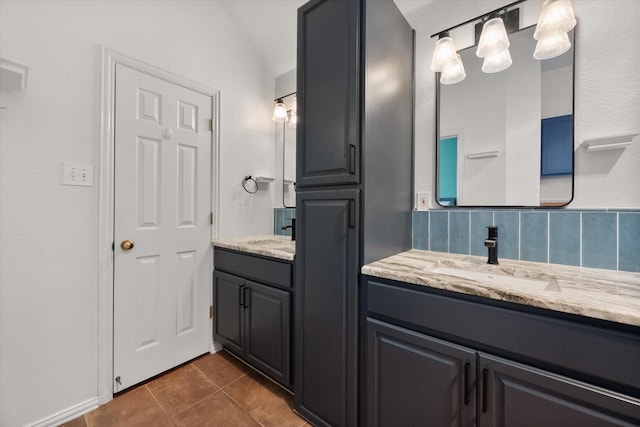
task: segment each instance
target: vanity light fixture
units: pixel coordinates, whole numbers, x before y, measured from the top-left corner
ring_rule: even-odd
[[[288,115],[287,110],[282,98],[278,98],[280,99],[276,99],[276,103],[273,114],[272,119],[274,121],[283,123],[288,121]]]
[[[553,58],[562,54],[569,50],[571,46],[567,33],[573,29],[577,22],[571,5],[570,0],[546,0],[542,8],[536,27],[534,34],[534,39],[538,40],[534,53],[534,58],[541,60]]]
[[[431,70],[440,74],[440,84],[453,84],[462,81],[466,76],[462,62],[455,48],[453,40],[449,35],[449,31],[475,22],[476,40],[477,45],[476,55],[483,59],[482,71],[488,73],[494,73],[505,70],[513,64],[509,50],[510,43],[508,37],[508,33],[519,30],[519,8],[513,7],[527,0],[518,0],[507,5],[434,34],[430,37],[438,37],[431,63]],[[553,58],[566,52],[572,47],[567,33],[575,27],[576,21],[570,0],[546,0],[543,5],[533,37],[538,41],[533,57],[540,60]]]
[[[431,64],[431,70],[435,72],[443,72],[449,68],[457,65],[458,57],[453,40],[447,31],[445,31],[439,34],[439,38],[436,44]]]
[[[488,20],[484,23],[476,52],[476,55],[481,58],[501,53],[509,48],[510,44],[503,19],[499,17],[495,17]]]
[[[296,94],[296,91],[291,93],[274,99],[276,103],[273,114],[272,119],[275,122],[285,123],[285,122],[289,121],[289,115],[285,104],[284,99],[288,97]],[[295,109],[295,103],[294,106]]]
[[[512,65],[512,61],[509,50],[510,44],[504,22],[501,17],[493,17],[484,23],[480,37],[476,54],[479,57],[484,59],[482,67],[482,71],[486,73],[494,73],[502,71]]]
[[[534,34],[534,39],[539,40],[555,37],[568,32],[574,28],[577,22],[571,5],[570,0],[546,0],[541,11]]]

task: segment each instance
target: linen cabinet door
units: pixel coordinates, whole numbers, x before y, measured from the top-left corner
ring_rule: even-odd
[[[245,283],[245,279],[222,272],[214,271],[214,336],[216,340],[223,344],[225,348],[240,357],[243,357],[243,331],[244,327],[243,304],[243,298]]]
[[[415,426],[423,425],[444,426],[475,426],[476,391],[475,386],[475,369],[476,351],[471,349],[431,337],[374,319],[366,319],[366,391],[367,418],[363,425],[374,427]]]
[[[253,282],[247,280],[247,292],[245,292],[245,359],[254,366],[272,378],[286,387],[290,387],[290,356],[291,352],[290,335],[290,319],[291,315],[290,292],[284,291],[268,286]]]
[[[357,426],[357,330],[358,322],[357,285],[359,265],[359,229],[358,225],[359,189],[330,191],[302,191],[297,193],[297,223],[299,236],[296,245],[296,320],[295,404],[298,411],[316,426]]]
[[[324,185],[357,183],[359,174],[359,149],[358,62],[359,52],[358,43],[360,0],[317,0],[308,2],[298,10],[297,112],[301,119],[297,126],[297,188]]]
[[[640,425],[640,400],[636,399],[532,367],[482,353],[479,354],[478,363],[479,403],[478,401],[479,426],[537,427],[542,426],[574,426],[587,427],[636,426]]]

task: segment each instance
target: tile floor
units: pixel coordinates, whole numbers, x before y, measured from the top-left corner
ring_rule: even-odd
[[[147,426],[169,427],[230,426],[300,427],[309,425],[293,412],[293,396],[232,356],[223,351],[210,355],[205,355],[118,395],[110,402],[90,412],[63,425],[64,427]]]

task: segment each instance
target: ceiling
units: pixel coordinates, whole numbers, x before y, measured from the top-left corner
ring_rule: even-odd
[[[269,69],[277,76],[296,67],[296,43],[297,9],[308,0],[222,0],[226,8],[242,31],[248,38]],[[400,9],[405,15],[418,9],[436,0],[394,0]]]

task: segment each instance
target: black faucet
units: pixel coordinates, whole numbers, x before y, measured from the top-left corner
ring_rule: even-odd
[[[287,226],[283,226],[282,225],[281,230],[285,231],[284,230],[291,228],[292,232],[291,237],[292,237],[292,241],[295,241],[296,233],[296,219],[294,218],[291,219],[291,224]]]
[[[497,265],[498,263],[498,226],[488,226],[488,238],[484,242],[484,246],[488,248],[488,259],[487,263]]]

